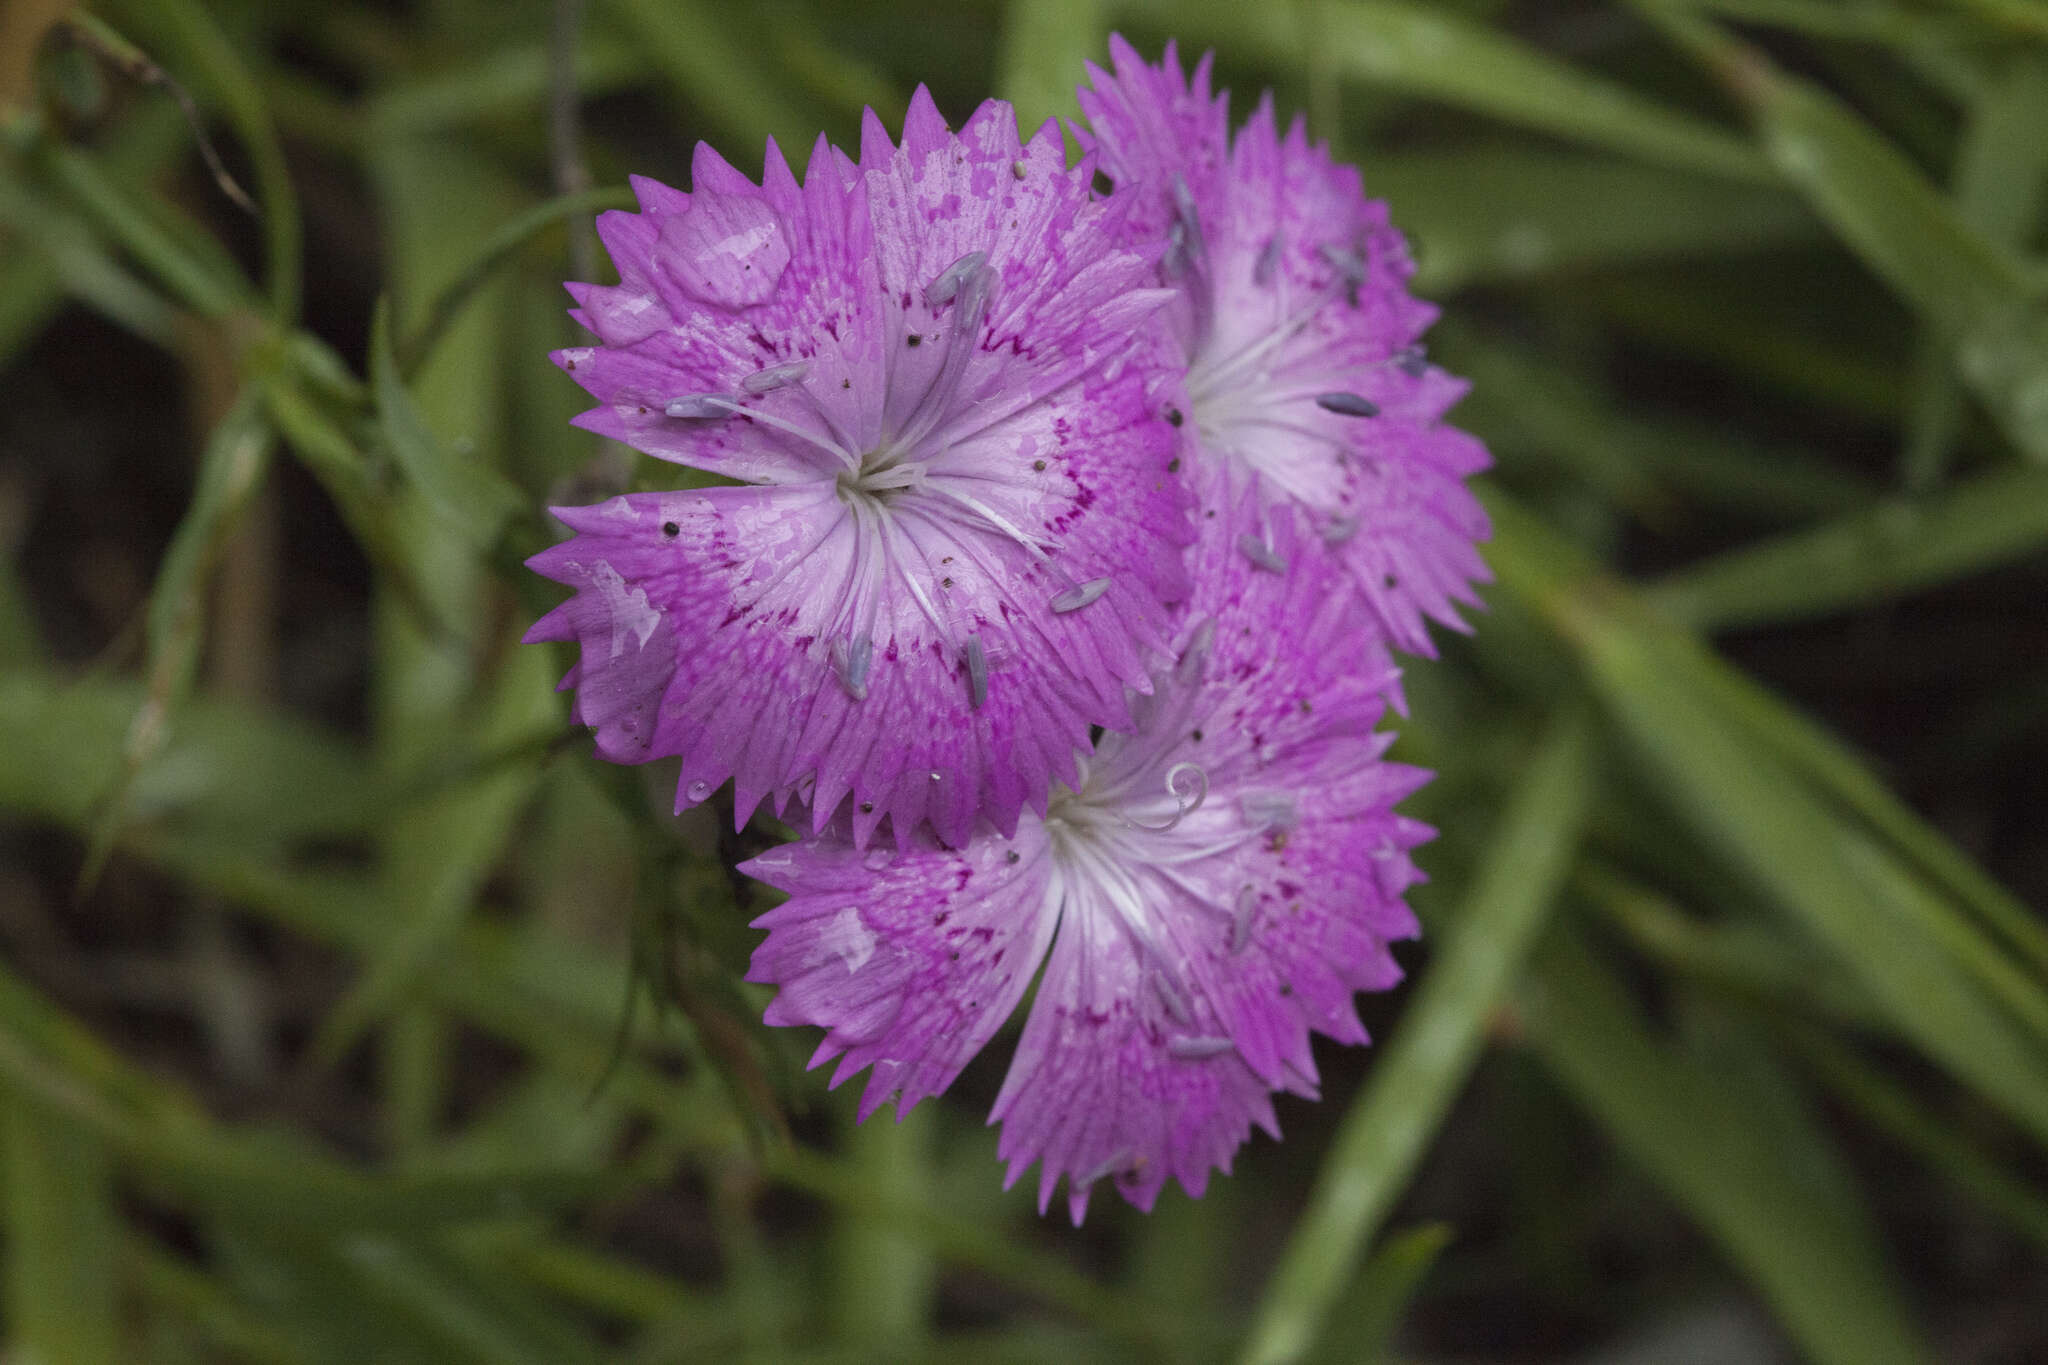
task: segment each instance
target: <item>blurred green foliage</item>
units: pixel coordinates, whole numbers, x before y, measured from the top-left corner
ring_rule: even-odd
[[[2041,592],[2048,535],[2048,7],[2037,0],[1638,0],[1635,5],[1193,0],[837,5],[818,0],[428,0],[412,5],[206,0],[15,1],[0,16],[0,382],[94,336],[160,355],[189,428],[142,433],[182,503],[117,631],[51,630],[55,530],[26,558],[35,489],[68,459],[63,427],[16,423],[0,460],[0,901],[0,1311],[12,1360],[95,1361],[1298,1360],[1454,1353],[1550,1358],[1618,1339],[1614,1360],[1675,1358],[1656,1322],[1746,1292],[1802,1357],[1841,1364],[2048,1354],[2048,924],[1895,788],[1973,793],[2017,759],[2038,772],[2048,707]],[[1438,825],[1413,988],[1375,1006],[1376,1052],[1328,1055],[1330,1101],[1284,1107],[1288,1143],[1256,1142],[1201,1204],[1170,1191],[1150,1219],[1102,1202],[1078,1233],[998,1187],[985,1063],[942,1102],[858,1129],[743,983],[752,895],[727,871],[748,836],[667,815],[663,779],[590,762],[551,686],[568,660],[514,642],[554,592],[518,566],[552,534],[540,508],[660,475],[567,426],[581,398],[544,358],[572,338],[559,291],[630,171],[680,182],[699,136],[745,167],[762,139],[851,141],[864,103],[893,123],[920,80],[956,120],[989,92],[1056,116],[1110,29],[1215,52],[1242,110],[1268,84],[1363,169],[1419,243],[1418,289],[1446,305],[1435,352],[1476,386],[1458,417],[1496,449],[1490,612],[1439,661],[1415,661],[1399,753],[1440,773],[1412,807]],[[277,677],[281,508],[321,507],[362,590],[340,652],[352,704],[303,705]],[[1958,694],[1873,726],[1845,629]],[[2005,1300],[1953,1298],[1962,1270],[1917,1243],[1926,1226],[2004,1248]],[[145,1008],[98,974],[127,935],[171,944]],[[147,423],[132,376],[87,356],[97,404]],[[2038,782],[1995,808],[2038,825]]]

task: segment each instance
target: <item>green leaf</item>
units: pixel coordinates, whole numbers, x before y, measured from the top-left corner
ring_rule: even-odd
[[[1590,730],[1583,717],[1573,713],[1553,723],[1519,781],[1464,906],[1373,1070],[1367,1086],[1344,1117],[1310,1201],[1267,1287],[1241,1360],[1263,1364],[1300,1360],[1313,1343],[1323,1318],[1460,1093],[1480,1050],[1485,1027],[1544,921],[1578,842],[1593,783]]]
[[[730,137],[747,146],[750,155],[728,158],[751,176],[750,151],[771,136],[787,154],[807,154],[822,122],[804,101],[792,100],[775,72],[758,59],[763,47],[746,31],[755,20],[743,17],[739,11],[697,0],[608,0],[603,8],[629,31],[647,57],[668,79],[676,95],[689,107],[702,111]]]
[[[1377,153],[1364,164],[1366,190],[1389,201],[1394,219],[1417,245],[1418,269],[1412,287],[1432,296],[1481,282],[1528,280],[1580,270],[1695,257],[1736,255],[1816,238],[1820,226],[1795,195],[1783,189],[1704,180],[1689,172],[1610,156],[1502,142],[1437,151]]]
[[[482,285],[541,233],[565,220],[610,209],[633,209],[637,204],[631,192],[624,188],[601,188],[554,198],[517,215],[498,227],[474,252],[470,260],[451,275],[421,311],[421,320],[396,348],[398,373],[411,377],[430,356],[447,329]],[[381,333],[373,328],[373,346]]]
[[[1644,6],[1683,42],[1700,52],[1749,112],[1772,162],[1864,263],[1948,340],[1963,375],[2015,447],[2036,461],[2048,461],[2048,307],[2016,258],[1970,227],[1906,157],[1831,95],[1815,85],[1779,71],[1760,51],[1726,38],[1707,25],[1674,17],[1653,1]]]
[[[204,632],[207,595],[219,558],[267,474],[275,437],[264,416],[261,385],[245,389],[216,427],[202,452],[194,495],[173,536],[151,591],[145,621],[147,656],[144,693],[128,727],[121,770],[102,792],[99,813],[81,882],[93,882],[128,815],[133,785],[166,744],[196,677]]]
[[[1838,1155],[1765,1054],[1715,1060],[1652,1038],[1610,974],[1561,927],[1538,952],[1521,1003],[1527,1037],[1545,1062],[1631,1159],[1643,1166],[1716,1240],[1763,1294],[1805,1352],[1823,1365],[1879,1365],[1933,1360],[1932,1354],[1900,1307],[1902,1299],[1875,1241],[1866,1210]]]
[[[2048,544],[2048,470],[2017,468],[1991,472],[1943,493],[1916,499],[1893,499],[1826,524],[1713,556],[1665,577],[1648,591],[1649,601],[1682,622],[1709,631],[1779,623],[1846,611],[2032,555]]]
[[[113,1361],[122,1358],[117,1274],[119,1225],[111,1162],[98,1136],[14,1085],[0,1079],[0,1192],[4,1192],[4,1304],[10,1355],[26,1361],[77,1362]]]
[[[1315,38],[1335,73],[1662,165],[1725,179],[1768,181],[1770,167],[1738,137],[1609,82],[1574,69],[1517,40],[1441,9],[1391,0],[1318,5]],[[1252,5],[1213,0],[1191,5],[1163,0],[1132,0],[1119,8],[1148,15],[1189,45],[1200,42],[1257,54],[1283,68],[1307,48],[1299,5]]]
[[[1330,1326],[1309,1359],[1329,1365],[1357,1365],[1385,1360],[1404,1315],[1417,1290],[1454,1238],[1447,1224],[1428,1224],[1392,1234],[1365,1262],[1351,1291],[1332,1308]]]
[[[1020,122],[1027,136],[1049,118],[1080,119],[1075,91],[1085,78],[1084,61],[1106,62],[1107,7],[1102,0],[1011,0],[1004,9],[997,92],[1016,107]]]
[[[527,502],[521,492],[481,460],[455,458],[429,430],[402,378],[394,358],[388,300],[380,300],[371,317],[370,377],[383,443],[400,469],[439,519],[457,532],[479,554],[493,547],[506,522]]]

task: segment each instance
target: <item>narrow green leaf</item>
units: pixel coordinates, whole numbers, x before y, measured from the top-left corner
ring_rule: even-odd
[[[1903,154],[1821,87],[1781,72],[1758,50],[1727,38],[1705,24],[1673,15],[1660,0],[1642,0],[1644,9],[1705,58],[1750,113],[1772,162],[1866,265],[1946,338],[1961,372],[2015,447],[2036,461],[2048,461],[2048,310],[2019,261],[1970,226]]]
[[[12,1084],[0,1080],[0,1185],[4,1185],[4,1305],[10,1354],[25,1361],[96,1362],[122,1359],[117,1276],[118,1218],[111,1162],[96,1135]]]
[[[481,554],[491,549],[506,522],[527,499],[498,473],[480,460],[456,458],[429,430],[405,384],[393,356],[389,300],[380,300],[371,317],[370,376],[384,446],[436,516]]]
[[[2044,192],[2048,192],[2048,62],[2035,52],[2012,53],[1999,77],[1974,104],[1956,155],[1953,195],[1957,216],[1996,245],[2023,250],[2040,216]],[[1962,396],[1947,347],[1938,333],[1930,333],[1924,346],[1902,467],[1906,488],[1920,492],[1939,481],[1964,418]]]
[[[667,76],[676,95],[690,107],[703,111],[729,136],[752,148],[772,136],[787,154],[806,154],[821,123],[814,112],[790,100],[776,73],[759,61],[761,45],[742,33],[750,21],[738,11],[697,0],[609,0],[604,8],[629,30],[653,64]],[[754,173],[745,155],[730,158],[750,175]]]
[[[1553,723],[1516,786],[1464,906],[1375,1066],[1365,1089],[1346,1114],[1317,1182],[1314,1193],[1267,1287],[1241,1360],[1263,1364],[1300,1360],[1310,1347],[1327,1312],[1460,1092],[1482,1045],[1484,1028],[1544,921],[1579,839],[1593,780],[1591,737],[1584,717],[1573,713]]]
[[[1868,1365],[1928,1361],[1934,1357],[1907,1318],[1853,1182],[1811,1115],[1796,1102],[1764,1055],[1739,1064],[1716,1063],[1652,1038],[1612,977],[1561,927],[1534,958],[1520,1013],[1530,1041],[1548,1066],[1627,1154],[1646,1169],[1715,1239],[1759,1289],[1808,1356],[1824,1365]]]
[[[1434,296],[1477,282],[1526,280],[1580,270],[1700,256],[1744,253],[1816,238],[1821,227],[1797,197],[1782,188],[1728,184],[1666,167],[1616,157],[1503,142],[1441,151],[1377,153],[1365,164],[1366,190],[1389,201],[1395,221],[1419,244],[1415,289]]]
[[[1079,119],[1075,91],[1085,78],[1084,61],[1107,62],[1107,8],[1102,0],[1010,0],[1004,10],[996,89],[1001,97],[1011,102],[1027,135],[1049,118]]]
[[[238,48],[199,0],[127,0],[118,10],[165,41],[167,50],[158,58],[180,68],[180,79],[203,93],[209,92],[219,101],[242,142],[254,169],[265,245],[267,288],[273,322],[287,327],[296,321],[301,288],[302,231],[296,194],[275,126],[260,88],[251,75]]]
[[[146,648],[145,691],[127,730],[121,772],[104,792],[81,881],[91,884],[129,814],[130,794],[138,776],[162,750],[196,678],[204,630],[206,597],[221,554],[266,476],[276,437],[265,418],[260,385],[245,389],[216,427],[201,456],[193,498],[170,542],[152,589],[145,619]]]
[[[451,323],[484,283],[543,231],[565,220],[611,209],[631,209],[637,205],[632,193],[624,188],[608,187],[562,196],[538,205],[502,224],[476,249],[470,261],[455,272],[422,310],[419,323],[396,347],[398,373],[410,378],[429,357]]]
[[[2048,471],[2024,467],[1993,471],[1947,491],[1918,499],[1893,499],[1826,524],[1713,556],[1666,576],[1649,590],[1649,601],[1675,618],[1699,629],[1713,631],[1798,620],[1850,610],[2031,555],[2048,545]]]
[[[1405,1311],[1425,1278],[1454,1238],[1448,1224],[1428,1224],[1391,1234],[1366,1261],[1351,1292],[1332,1309],[1330,1326],[1309,1359],[1329,1365],[1370,1365],[1386,1358]]]
[[[1561,63],[1521,42],[1442,9],[1391,0],[1332,1],[1318,7],[1316,36],[1335,72],[1381,87],[1447,103],[1505,121],[1679,169],[1742,181],[1769,181],[1770,167],[1739,137]],[[1286,66],[1305,48],[1298,5],[1248,5],[1212,0],[1193,5],[1157,0],[1129,0],[1118,8],[1144,14],[1189,43],[1209,43],[1255,53],[1274,65]]]

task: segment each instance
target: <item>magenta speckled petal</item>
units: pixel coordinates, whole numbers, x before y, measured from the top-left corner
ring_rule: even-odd
[[[1299,119],[1281,136],[1268,97],[1231,138],[1225,96],[1209,93],[1206,58],[1190,82],[1170,46],[1159,66],[1148,65],[1122,38],[1113,38],[1114,74],[1090,67],[1093,86],[1078,92],[1090,124],[1079,135],[1117,184],[1138,187],[1144,199],[1128,216],[1132,229],[1168,239],[1160,273],[1178,297],[1160,316],[1166,354],[1181,373],[1178,398],[1188,407],[1184,436],[1216,500],[1233,505],[1243,484],[1257,491],[1258,519],[1230,533],[1261,538],[1264,509],[1287,504],[1306,511],[1325,552],[1343,563],[1395,646],[1429,654],[1427,619],[1457,626],[1459,604],[1477,605],[1472,585],[1489,577],[1474,544],[1488,535],[1487,517],[1463,481],[1489,463],[1481,444],[1441,420],[1464,386],[1427,363],[1418,342],[1436,311],[1406,292],[1413,265],[1383,202],[1366,199],[1357,169],[1332,162],[1326,147],[1310,143]]]
[[[1169,295],[1121,225],[1134,196],[1092,197],[1087,166],[1067,168],[1056,128],[1020,143],[1010,106],[989,102],[953,134],[922,89],[913,99],[900,146],[869,116],[857,164],[819,140],[801,184],[771,144],[760,186],[700,146],[689,194],[637,180],[642,212],[606,214],[599,229],[621,273],[618,286],[574,286],[578,316],[599,341],[555,357],[600,403],[579,424],[647,452],[754,486],[628,497],[563,517],[579,534],[532,562],[579,595],[536,627],[534,637],[581,643],[578,715],[597,729],[600,753],[622,761],[682,755],[681,806],[734,777],[741,819],[763,799],[804,803],[821,829],[850,794],[862,842],[885,816],[903,841],[927,821],[947,844],[964,844],[979,817],[1008,832],[1088,750],[1090,728],[1128,726],[1128,697],[1169,653],[1169,606],[1185,596],[1190,495],[1174,472],[1176,436],[1147,394],[1158,378],[1152,348],[1134,340]]]
[[[898,1090],[907,1103],[942,1088],[996,1029],[1043,958],[1046,970],[993,1116],[1004,1125],[999,1150],[1013,1180],[1037,1163],[1042,1206],[1065,1179],[1069,1211],[1078,1222],[1098,1179],[1147,1209],[1169,1177],[1198,1195],[1256,1125],[1275,1131],[1271,1092],[1315,1093],[1310,1031],[1362,1043],[1352,992],[1389,987],[1401,975],[1388,946],[1417,932],[1402,895],[1418,877],[1408,852],[1430,832],[1392,810],[1426,775],[1382,759],[1387,737],[1375,732],[1393,673],[1373,624],[1334,563],[1307,555],[1287,514],[1272,523],[1274,553],[1299,561],[1291,573],[1271,573],[1214,536],[1202,539],[1175,663],[1133,707],[1133,730],[1105,738],[1071,787],[1055,792],[1044,817],[1027,812],[1009,840],[986,826],[957,851],[930,844],[862,857],[843,828],[763,856],[749,869],[793,896],[759,923],[770,930],[750,977],[783,987],[768,1019],[826,1026],[819,1060],[842,1055],[841,1076],[872,1065],[864,1111]]]

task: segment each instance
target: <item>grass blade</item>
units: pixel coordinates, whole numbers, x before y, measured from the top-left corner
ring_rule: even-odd
[[[1577,71],[1514,39],[1442,9],[1388,0],[1340,3],[1318,5],[1316,38],[1331,69],[1338,74],[1669,167],[1725,179],[1760,182],[1773,178],[1768,164],[1741,138],[1599,78]],[[1307,47],[1300,5],[1183,4],[1157,0],[1132,0],[1122,8],[1148,16],[1189,43],[1202,42],[1251,52],[1284,69]]]
[[[1900,1309],[1901,1298],[1879,1251],[1859,1194],[1812,1119],[1762,1057],[1713,1064],[1652,1038],[1609,974],[1571,936],[1559,930],[1536,955],[1521,1014],[1530,1040],[1544,1061],[1630,1157],[1646,1168],[1715,1238],[1762,1292],[1807,1354],[1823,1365],[1869,1365],[1929,1361],[1933,1357]]]
[[[1571,713],[1553,724],[1519,781],[1467,900],[1361,1094],[1343,1120],[1306,1209],[1265,1292],[1241,1360],[1263,1365],[1299,1360],[1308,1351],[1333,1300],[1350,1279],[1359,1255],[1402,1190],[1465,1081],[1481,1047],[1483,1030],[1542,925],[1574,852],[1588,806],[1593,778],[1590,730],[1582,716]]]

